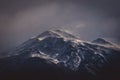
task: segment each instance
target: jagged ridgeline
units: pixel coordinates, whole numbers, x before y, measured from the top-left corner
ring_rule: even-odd
[[[0,59],[0,74],[8,77],[4,77],[4,78],[15,79],[19,80],[22,76],[23,79],[31,79],[35,80],[35,78],[43,79],[43,80],[47,79],[62,80],[68,80],[66,79],[73,80],[77,79],[88,80],[104,80],[102,79],[109,80],[114,80],[114,76],[119,77],[119,71],[120,66],[119,62],[120,56],[120,48],[114,44],[108,41],[101,38],[99,38],[91,42],[88,42],[81,40],[77,37],[72,35],[72,34],[62,30],[49,30],[51,31],[46,31],[42,33],[36,37],[30,39],[19,46],[12,51],[8,53],[8,56]]]

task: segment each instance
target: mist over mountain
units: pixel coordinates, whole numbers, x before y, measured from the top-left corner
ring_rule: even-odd
[[[119,6],[120,2],[119,0],[0,0],[0,54],[5,51],[10,50],[15,47],[19,45],[31,37],[37,35],[41,32],[52,29],[62,29],[60,28],[67,30],[81,38],[82,40],[91,41],[97,38],[101,37],[113,42],[118,43],[116,44],[120,43],[120,35],[118,34],[120,31],[120,5]]]
[[[50,31],[46,31],[35,37],[31,38],[22,44],[17,47],[13,50],[9,52],[8,52],[6,57],[0,59],[0,74],[4,80],[7,79],[13,79],[17,80],[20,79],[27,80],[25,79],[33,80],[37,79],[50,80],[50,79],[55,80],[67,80],[65,79],[73,80],[77,79],[88,80],[114,80],[115,78],[120,79],[119,75],[120,71],[119,66],[120,68],[120,62],[119,64],[120,58],[120,47],[113,44],[101,38],[96,39],[92,42],[88,42],[80,39],[72,34],[66,31],[62,30],[48,30]]]

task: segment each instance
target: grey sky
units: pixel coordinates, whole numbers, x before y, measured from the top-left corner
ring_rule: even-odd
[[[28,39],[33,36],[35,36],[46,30],[53,29],[58,29],[60,28],[68,30],[72,33],[80,37],[81,40],[85,40],[90,41],[95,39],[99,37],[102,37],[112,41],[118,43],[120,42],[120,33],[119,35],[120,29],[120,1],[118,0],[0,0],[0,37],[1,35],[0,42],[0,52],[1,52],[11,47],[16,46],[20,44]]]

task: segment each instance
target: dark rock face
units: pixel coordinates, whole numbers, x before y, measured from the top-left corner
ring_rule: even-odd
[[[25,79],[41,79],[46,80],[44,79],[64,80],[68,79],[71,80],[79,79],[86,80],[104,80],[102,79],[109,80],[114,80],[113,74],[115,77],[119,77],[119,73],[120,71],[119,67],[120,67],[119,61],[120,57],[120,49],[115,47],[101,45],[94,43],[89,42],[85,42],[80,40],[76,37],[66,32],[59,30],[55,30],[53,31],[47,31],[41,34],[35,38],[33,38],[27,41],[21,45],[19,46],[14,50],[9,53],[11,56],[1,59],[0,60],[0,74],[6,76],[6,75],[9,77],[5,77],[5,79],[9,78],[13,79],[17,79],[21,77]]]

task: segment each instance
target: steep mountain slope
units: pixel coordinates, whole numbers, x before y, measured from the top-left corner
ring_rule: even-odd
[[[1,73],[8,72],[22,72],[22,74],[26,72],[27,72],[28,75],[28,72],[36,72],[42,75],[49,73],[49,74],[51,78],[51,74],[53,74],[60,78],[63,74],[64,72],[64,77],[66,77],[72,79],[72,76],[76,76],[73,78],[75,79],[75,77],[82,79],[83,74],[85,75],[84,79],[85,79],[87,75],[88,78],[86,79],[96,79],[95,77],[102,74],[105,70],[106,68],[111,69],[113,67],[117,69],[116,65],[120,67],[119,62],[117,62],[120,57],[120,53],[119,55],[120,50],[119,48],[115,48],[107,46],[97,44],[93,42],[86,42],[81,40],[74,36],[69,33],[65,32],[61,30],[53,30],[51,31],[46,31],[34,38],[30,39],[21,45],[19,46],[14,50],[9,53],[9,55],[13,55],[0,60],[0,71]],[[106,67],[109,66],[113,66],[111,67]],[[104,74],[108,74],[107,72]],[[70,77],[67,75],[71,75]],[[43,76],[39,76],[42,77],[43,79]],[[102,40],[97,41],[98,42]],[[54,78],[53,76],[52,80]]]

